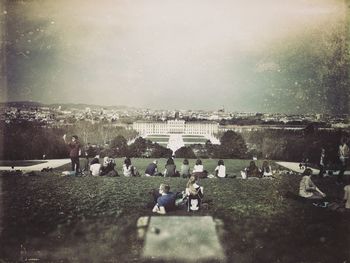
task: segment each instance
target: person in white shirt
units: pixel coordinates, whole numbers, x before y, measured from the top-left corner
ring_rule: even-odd
[[[215,169],[215,173],[217,177],[224,178],[226,177],[226,168],[224,164],[223,160],[219,160],[218,163],[217,167]]]
[[[346,202],[345,204],[345,208],[350,209],[350,185],[346,185],[344,188],[344,201]]]
[[[92,176],[99,176],[101,173],[101,167],[102,169],[100,162],[99,164],[99,160],[96,158],[94,158],[92,164],[90,164],[90,169],[89,169]]]
[[[326,197],[326,194],[325,194],[315,185],[311,179],[312,174],[312,170],[310,168],[306,168],[303,174],[302,180],[300,181],[299,192],[299,196],[303,197],[307,199],[322,199]]]
[[[193,170],[193,173],[198,173],[196,172],[202,173],[204,170],[204,166],[203,168],[202,161],[199,159],[197,159],[196,163]]]
[[[126,158],[124,161],[123,168],[123,172],[124,176],[129,177],[138,175],[137,174],[136,168],[131,164],[131,162],[130,158]]]

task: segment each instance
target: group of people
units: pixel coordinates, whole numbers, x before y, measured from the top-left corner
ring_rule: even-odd
[[[145,172],[145,176],[155,176],[174,177],[178,177],[189,178],[192,174],[198,178],[206,178],[210,176],[206,170],[205,170],[201,160],[197,159],[192,171],[191,170],[188,159],[184,159],[181,165],[180,170],[177,170],[173,158],[168,158],[166,163],[164,172],[162,173],[158,171],[157,160],[155,160],[147,166]],[[219,160],[217,166],[214,171],[216,177],[224,178],[227,177],[225,164],[223,160]]]
[[[258,167],[254,161],[250,161],[250,163],[248,167],[246,167],[242,172],[241,170],[241,175],[243,179],[252,178],[272,178],[273,176],[272,169],[268,161],[264,160],[266,161],[263,161],[262,166],[261,168]]]
[[[306,199],[311,200],[326,200],[326,194],[319,189],[312,180],[313,173],[311,168],[306,168],[303,173],[303,176],[300,182],[299,187],[299,196]],[[345,208],[350,209],[350,185],[346,185],[344,188],[344,196],[343,200],[345,203]]]
[[[162,183],[160,186],[158,191],[152,191],[153,197],[153,201],[154,205],[152,210],[154,213],[165,214],[170,211],[174,210],[178,207],[185,205],[188,211],[195,211],[199,210],[203,197],[203,187],[198,184],[198,179],[195,175],[191,175],[186,185],[186,190],[179,194],[170,191],[170,185]],[[176,201],[179,200],[179,202]]]

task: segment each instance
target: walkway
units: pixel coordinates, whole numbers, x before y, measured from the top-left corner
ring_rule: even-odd
[[[30,160],[33,161],[41,161],[39,162],[45,161],[44,163],[40,163],[35,165],[27,166],[16,166],[15,165],[14,170],[31,171],[40,171],[44,168],[50,167],[51,168],[56,168],[62,166],[71,162],[71,160],[69,159],[50,159],[48,160]],[[10,166],[0,166],[0,171],[12,170],[12,167]]]
[[[276,162],[277,164],[295,172],[301,173],[305,170],[299,168],[299,163],[293,162]],[[319,169],[311,168],[310,168],[313,172],[313,174],[317,174],[319,173]],[[345,171],[344,175],[350,175],[350,171]],[[336,175],[337,175],[339,171],[334,171],[333,174]]]

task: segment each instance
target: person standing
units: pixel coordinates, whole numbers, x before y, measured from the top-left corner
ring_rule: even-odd
[[[340,170],[338,174],[337,181],[338,185],[340,183],[343,183],[343,176],[345,171],[347,167],[347,163],[349,158],[349,148],[344,137],[342,137],[340,143],[338,152],[339,156],[340,166]]]
[[[66,134],[64,134],[63,138],[66,144],[68,145],[69,149],[69,156],[71,160],[72,170],[76,172],[76,175],[80,173],[80,166],[79,157],[81,149],[81,146],[77,135],[73,135],[70,142],[68,142],[66,138]]]
[[[324,148],[322,148],[321,151],[319,166],[319,177],[321,177],[322,178],[325,172],[325,162],[326,156],[325,152],[326,153]]]

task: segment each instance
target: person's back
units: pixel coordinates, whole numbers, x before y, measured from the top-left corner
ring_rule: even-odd
[[[134,172],[133,169],[134,169],[132,165],[127,166],[126,164],[123,164],[123,172],[124,176],[129,177],[134,176]]]
[[[99,176],[101,173],[101,164],[99,163],[95,163],[91,165],[90,164],[90,169],[91,175],[95,176]]]
[[[221,178],[225,178],[226,176],[226,167],[224,165],[220,165],[216,167],[215,171],[217,172],[217,176]]]
[[[157,171],[157,165],[155,161],[151,163],[147,166],[147,167],[145,171],[145,175],[148,176],[154,176]]]
[[[174,177],[176,172],[176,168],[175,164],[168,164],[165,166],[166,172],[164,176],[167,177]]]
[[[187,178],[190,174],[190,168],[189,164],[182,164],[181,167],[181,175],[183,178]]]
[[[171,192],[169,192],[165,194],[158,197],[157,202],[159,206],[163,206],[167,212],[171,211],[175,209],[175,203],[176,197],[175,193]]]
[[[259,169],[255,164],[256,163],[252,161],[250,164],[250,165],[246,170],[247,177],[261,177],[261,173]]]

